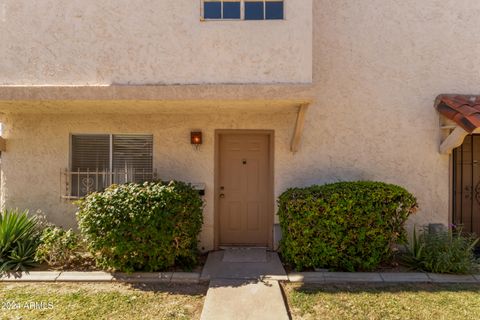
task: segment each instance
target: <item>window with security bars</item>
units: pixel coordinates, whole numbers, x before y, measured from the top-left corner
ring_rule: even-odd
[[[82,197],[89,193],[102,190],[112,184],[120,184],[130,182],[139,183],[155,179],[155,174],[153,168],[153,135],[127,134],[110,135],[108,134],[76,134],[71,136],[71,167],[66,173],[67,196],[73,198]]]
[[[280,20],[284,19],[284,0],[202,0],[202,18],[205,20]]]

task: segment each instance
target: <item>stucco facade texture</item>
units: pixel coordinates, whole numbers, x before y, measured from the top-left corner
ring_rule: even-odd
[[[58,59],[50,58],[48,51],[23,51],[25,46],[40,48],[49,41],[41,37],[40,45],[32,38],[14,39],[14,31],[25,27],[12,24],[0,34],[3,42],[16,44],[1,47],[0,77],[4,84],[27,85],[91,85],[105,82],[106,88],[60,88],[0,87],[0,109],[5,127],[4,137],[7,141],[7,151],[2,154],[2,198],[3,206],[40,209],[54,222],[68,226],[75,225],[74,206],[60,199],[60,170],[69,164],[69,133],[154,133],[154,164],[162,178],[174,178],[207,184],[204,230],[200,245],[206,250],[213,248],[213,211],[214,129],[275,129],[275,196],[289,187],[345,180],[377,180],[402,185],[417,196],[421,208],[408,224],[449,223],[450,158],[438,152],[442,136],[438,116],[432,105],[439,93],[477,93],[480,82],[480,43],[478,39],[480,4],[477,0],[338,1],[314,0],[312,9],[308,1],[287,1],[286,21],[249,23],[245,22],[199,22],[198,6],[187,16],[174,8],[185,10],[195,1],[175,1],[172,10],[167,4],[173,1],[156,1],[163,11],[174,10],[175,14],[164,14],[185,28],[179,34],[203,33],[198,42],[184,43],[165,39],[160,46],[155,38],[139,36],[144,48],[155,46],[179,47],[164,56],[149,57],[148,51],[122,51],[122,47],[110,47],[108,63],[85,52],[73,45],[77,40],[75,31],[68,38],[73,44],[66,49],[53,49]],[[294,128],[296,101],[311,101],[299,152],[292,154],[288,147]],[[126,19],[118,8],[133,6],[117,0],[100,18],[108,32],[127,42],[114,28],[116,19]],[[202,129],[206,140],[198,152],[191,148],[188,135],[191,129]],[[255,33],[265,28],[286,29],[271,34],[267,43],[279,44],[260,57],[264,37]],[[236,41],[216,42],[210,38],[226,37],[225,29],[242,28]],[[58,61],[71,69],[66,72],[44,73],[50,61]],[[99,16],[96,1],[76,2],[79,11],[88,10]],[[101,30],[83,35],[95,48],[104,36]],[[134,84],[169,83],[194,83],[199,85],[131,86],[113,86],[113,84]],[[207,56],[220,57],[218,72],[203,64]],[[147,23],[132,30],[131,39],[153,26]],[[32,2],[48,16],[44,3],[68,6],[54,1]],[[62,22],[72,28],[85,28],[67,21],[78,21],[73,17]],[[179,51],[186,64],[173,63]],[[18,7],[13,1],[2,1],[9,8]],[[52,18],[52,28],[64,28]],[[12,16],[4,17],[2,21],[15,21]],[[26,53],[13,58],[15,50]],[[312,15],[311,30],[307,26]],[[224,85],[233,82],[245,84]]]
[[[286,1],[287,20],[282,21],[219,21],[201,22],[200,17],[200,0],[147,0],[137,1],[115,0],[100,1],[92,0],[61,1],[57,0],[1,0],[0,5],[0,56],[1,84],[14,85],[89,85],[122,84],[276,83],[312,82],[312,41],[312,13],[311,0]]]
[[[148,133],[154,135],[154,167],[158,172],[158,177],[164,180],[176,179],[185,181],[206,183],[207,187],[205,196],[204,225],[201,240],[201,248],[211,249],[213,245],[214,161],[214,130],[219,128],[228,129],[249,129],[266,128],[275,130],[275,163],[278,174],[274,187],[279,192],[289,186],[291,180],[290,163],[294,157],[289,151],[289,139],[293,129],[293,121],[295,114],[292,109],[281,108],[273,115],[269,112],[246,113],[241,111],[233,111],[222,110],[215,114],[194,114],[120,115],[116,114],[88,115],[13,115],[7,119],[11,123],[5,133],[8,140],[9,153],[3,153],[3,186],[4,202],[7,207],[20,207],[41,210],[51,222],[66,227],[76,227],[75,206],[68,201],[60,198],[60,188],[65,187],[60,184],[60,169],[68,167],[69,161],[70,133]],[[204,134],[204,144],[197,150],[191,146],[189,137],[191,129],[201,128]]]

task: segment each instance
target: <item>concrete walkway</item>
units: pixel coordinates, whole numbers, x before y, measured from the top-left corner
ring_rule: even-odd
[[[210,253],[201,276],[201,280],[211,280],[201,315],[201,320],[230,319],[289,319],[288,313],[278,280],[289,280],[277,254],[272,252],[268,252],[264,249],[252,248],[234,248]]]
[[[352,272],[293,272],[286,275],[279,272],[259,272],[256,277],[250,277],[250,279],[277,280],[306,283],[420,283],[476,283],[480,284],[480,274],[464,275],[440,274],[416,272]],[[195,272],[135,272],[130,274],[122,273],[110,273],[98,271],[31,271],[27,272],[8,273],[0,275],[0,282],[118,282],[161,283],[196,283],[209,281],[210,277],[206,272],[202,274]],[[243,270],[244,275],[243,280],[249,280],[248,272]],[[238,272],[232,279],[238,278],[241,273]],[[204,278],[200,281],[201,276]]]
[[[0,282],[117,282],[140,283],[200,283],[200,273],[194,272],[136,272],[128,274],[119,272],[111,273],[99,271],[33,271],[29,272],[17,272],[4,274],[0,274]]]
[[[480,283],[480,275],[463,275],[441,274],[414,272],[390,272],[386,273],[368,272],[296,272],[288,274],[289,282],[314,283],[384,283]]]

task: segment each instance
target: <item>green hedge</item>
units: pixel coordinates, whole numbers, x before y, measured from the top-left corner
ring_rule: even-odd
[[[135,271],[159,271],[174,266],[190,267],[196,263],[198,238],[203,220],[203,204],[198,192],[186,183],[172,181],[168,183],[154,182],[139,184],[114,185],[108,188],[104,192],[90,194],[85,199],[78,202],[79,208],[77,215],[80,229],[87,242],[90,252],[96,257],[97,265],[103,268],[130,272]]]
[[[415,197],[403,188],[398,186],[377,182],[342,182],[320,186],[316,185],[310,187],[289,189],[279,197],[279,216],[283,236],[280,246],[283,259],[289,264],[299,270],[307,268],[328,268],[336,270],[372,270],[391,256],[392,248],[395,243],[405,243],[407,236],[404,225],[409,215],[416,211],[417,205]]]

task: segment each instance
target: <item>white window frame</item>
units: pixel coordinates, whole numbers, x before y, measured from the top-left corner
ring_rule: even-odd
[[[287,0],[200,0],[200,17],[201,21],[274,21],[276,20],[281,21],[286,20],[286,7],[285,5]],[[245,2],[264,2],[263,10],[264,8],[264,19],[258,20],[245,20]],[[281,1],[283,2],[283,19],[266,19],[266,2],[279,2]],[[240,19],[223,19],[223,2],[240,2]],[[204,2],[221,2],[221,13],[222,17],[218,19],[208,19],[204,18]]]

